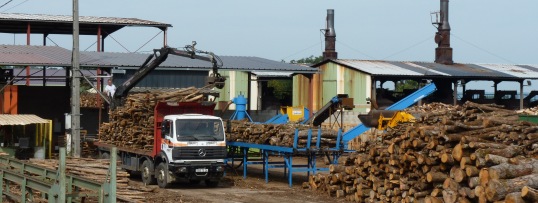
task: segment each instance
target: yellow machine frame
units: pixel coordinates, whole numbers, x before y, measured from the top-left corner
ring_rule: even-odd
[[[284,114],[288,115],[288,117],[289,121],[296,122],[302,120],[300,119],[304,119],[305,115],[304,106],[281,106],[280,109],[280,113],[284,115]]]
[[[382,115],[380,115],[379,120],[379,124],[377,127],[377,129],[383,130],[387,128],[388,127],[393,128],[402,122],[413,122],[415,121],[415,117],[412,115],[406,112],[402,111],[396,111],[392,117],[385,117]]]

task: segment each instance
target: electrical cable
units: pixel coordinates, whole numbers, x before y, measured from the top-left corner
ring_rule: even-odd
[[[5,12],[17,7],[23,4],[24,3],[25,3],[29,0],[26,0],[12,7],[2,11],[3,12]]]
[[[325,29],[320,29],[320,51],[322,54],[324,50],[323,49],[323,34],[324,36],[323,30]]]
[[[461,38],[456,35],[455,35],[452,33],[449,35],[453,36],[458,39],[474,47],[491,55],[500,59],[507,61],[509,63],[514,64],[518,64],[510,60],[497,55],[487,50],[480,47]]]
[[[283,59],[283,60],[298,54],[305,51],[306,50],[311,49],[313,47],[319,45],[317,44],[321,44],[319,43],[320,42],[316,43],[306,48],[292,54],[284,58]]]
[[[10,0],[8,1],[2,5],[1,4],[0,8],[2,8],[14,0]]]
[[[431,36],[427,38],[408,47],[403,49],[388,56],[383,58],[382,60],[386,60],[386,59],[394,56],[404,52],[421,44],[429,40],[433,39],[433,36]]]
[[[343,45],[348,48],[354,51],[355,51],[360,54],[366,56],[366,57],[371,59],[375,59],[375,58],[364,53],[344,43],[338,40],[335,41],[337,42],[342,45]]]

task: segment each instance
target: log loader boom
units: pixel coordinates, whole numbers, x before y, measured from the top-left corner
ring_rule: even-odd
[[[117,89],[111,101],[111,108],[114,109],[115,107],[123,105],[124,99],[130,90],[135,86],[146,76],[166,60],[169,54],[196,59],[212,62],[212,72],[209,77],[206,78],[206,84],[221,89],[224,87],[225,78],[218,73],[218,69],[222,67],[222,62],[218,56],[211,52],[199,50],[195,48],[196,43],[194,40],[192,44],[185,46],[184,50],[180,50],[166,46],[160,49],[154,49],[154,53],[148,57],[139,69],[134,74],[121,85]],[[204,54],[208,56],[197,55],[199,54]]]

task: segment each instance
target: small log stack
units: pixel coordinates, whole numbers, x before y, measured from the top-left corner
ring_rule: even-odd
[[[132,93],[127,96],[125,104],[109,112],[110,123],[103,123],[100,127],[99,132],[101,141],[118,146],[127,146],[138,149],[151,150],[153,145],[154,121],[154,107],[158,101],[171,102],[200,102],[203,96],[200,92],[201,89],[193,87],[170,90],[149,90],[142,92]]]
[[[528,115],[538,115],[538,107],[533,107],[531,108],[519,110],[515,111],[519,114]]]
[[[231,129],[226,129],[227,137],[227,141],[235,141],[259,144],[263,144],[279,146],[292,147],[293,145],[295,133],[295,129],[299,129],[298,142],[298,147],[305,147],[307,144],[309,127],[308,125],[294,124],[263,124],[232,120],[231,123]],[[320,147],[334,147],[336,144],[337,136],[338,132],[334,130],[322,129],[320,142]],[[311,142],[311,146],[315,146],[317,142],[318,129],[312,129]]]
[[[86,178],[101,183],[103,183],[108,176],[107,176],[109,164],[109,160],[105,159],[72,158],[66,158],[66,173],[80,177]],[[134,187],[129,185],[129,174],[118,167],[117,172],[117,190],[116,194],[120,202],[128,200],[127,202],[134,202],[143,201],[152,190],[151,188]],[[56,159],[41,160],[35,159],[30,159],[29,162],[40,166],[55,170],[58,170],[58,160]]]
[[[96,93],[95,93],[84,92],[80,94],[80,107],[87,108],[104,108],[104,104],[102,103],[107,103],[103,100],[101,100],[101,105],[98,104],[97,96],[98,97],[100,96]]]
[[[356,202],[442,202],[446,203],[463,202],[537,202],[538,194],[538,125],[518,120],[517,112],[503,109],[495,105],[487,105],[468,102],[461,106],[452,106],[440,104],[429,104],[407,110],[418,116],[416,123],[405,123],[388,130],[379,139],[359,144],[357,152],[339,160],[340,165],[330,165],[330,174],[321,174],[311,175],[303,187],[326,192],[327,194]]]

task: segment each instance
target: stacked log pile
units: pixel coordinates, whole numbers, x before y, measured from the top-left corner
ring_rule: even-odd
[[[107,176],[109,164],[109,160],[103,159],[72,158],[68,158],[66,161],[66,173],[80,177],[86,178],[103,184],[109,176]],[[118,167],[117,172],[117,193],[118,200],[123,201],[130,200],[126,202],[144,201],[145,196],[153,189],[147,188],[133,187],[128,184],[129,178],[129,174]],[[54,170],[58,170],[58,160],[51,159],[49,160],[45,160],[31,159],[30,162],[34,164]]]
[[[198,88],[190,87],[188,88],[176,89],[171,91],[159,90],[150,90],[143,92],[133,93],[128,95],[123,106],[118,107],[109,113],[110,122],[101,124],[99,131],[101,141],[118,146],[128,146],[132,148],[151,150],[153,145],[154,115],[154,108],[157,102],[161,101],[168,102],[200,102],[203,96]]]
[[[101,100],[101,105],[98,104],[98,100],[97,100],[99,95],[96,93],[94,93],[84,92],[80,94],[80,107],[87,108],[102,108],[104,107],[103,103],[107,103],[103,100]]]
[[[439,104],[433,104],[407,110],[416,114],[420,114],[415,123],[406,123],[389,130],[378,139],[362,143],[355,153],[341,159],[339,165],[330,165],[330,174],[318,174],[310,176],[308,182],[303,184],[304,187],[327,192],[330,195],[357,202],[432,202],[436,203],[471,202],[537,202],[538,176],[538,125],[519,121],[516,112],[503,109],[493,105],[484,105],[467,102],[462,106],[450,106]]]
[[[518,113],[524,115],[538,115],[538,107],[533,107],[531,108],[519,110],[517,110]]]
[[[228,121],[231,122],[231,129],[226,129],[227,141],[235,141],[279,146],[292,147],[294,142],[295,130],[299,129],[298,142],[298,147],[305,147],[307,144],[309,127],[308,125],[294,124],[266,124],[254,123],[243,121],[235,121]],[[321,132],[320,147],[333,147],[336,145],[337,135],[337,131],[333,130],[323,129]],[[318,129],[312,129],[312,133],[310,142],[312,146],[316,146],[317,141]]]

